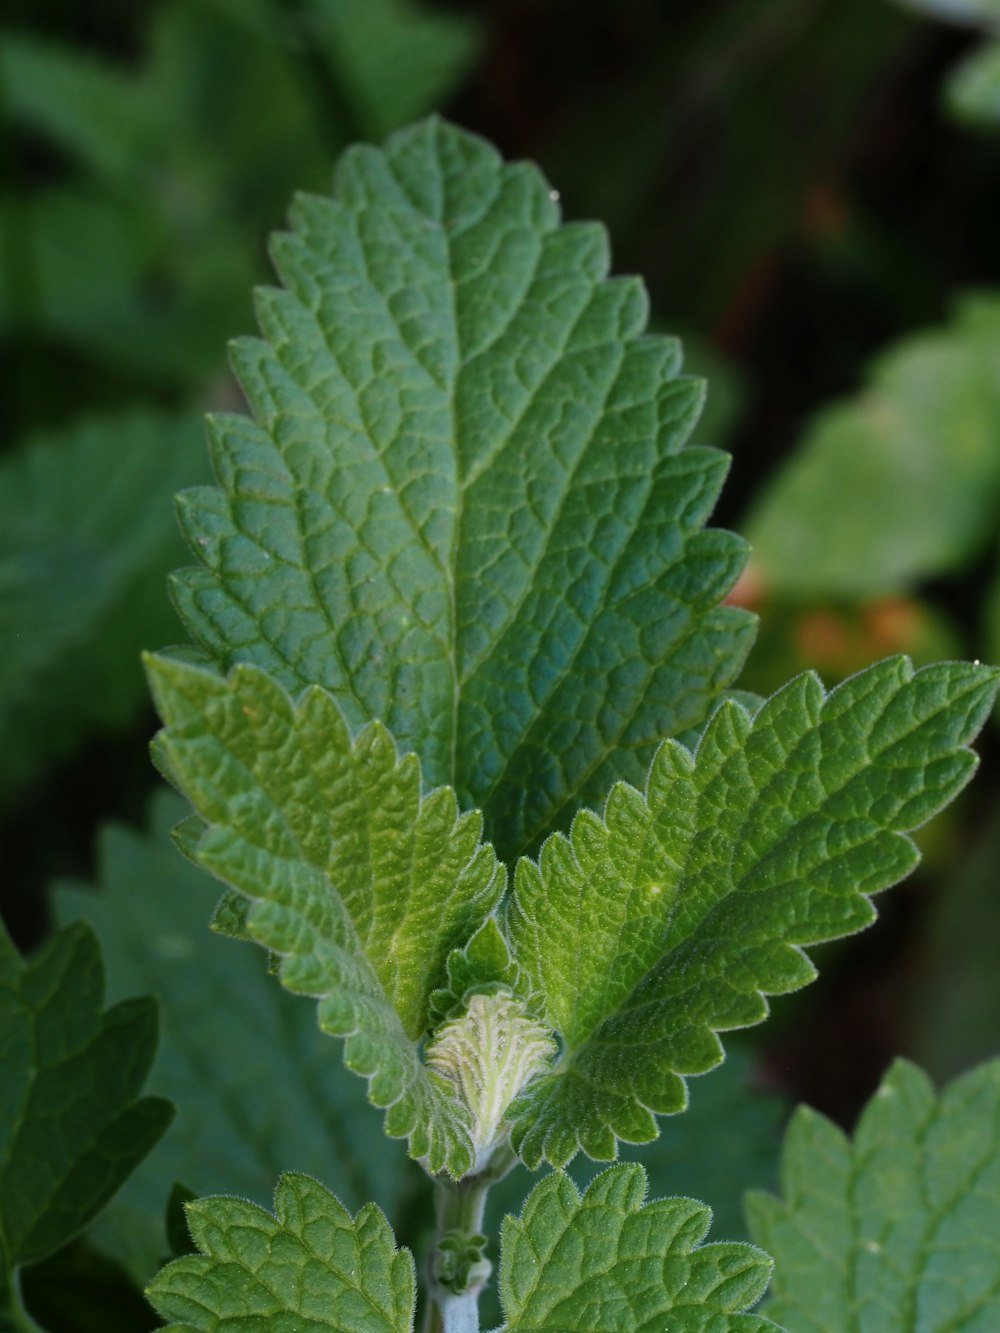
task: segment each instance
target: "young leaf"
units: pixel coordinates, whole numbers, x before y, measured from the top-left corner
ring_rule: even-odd
[[[144,695],[138,657],[140,650],[176,634],[176,619],[165,604],[135,593],[166,575],[181,548],[168,511],[168,498],[184,477],[203,469],[199,419],[135,410],[113,417],[97,418],[33,438],[6,459],[0,471],[0,796],[23,787],[41,763],[72,748],[91,727],[119,725],[132,717]]]
[[[170,1321],[169,1333],[214,1333],[221,1328],[238,1327],[242,1333],[270,1333],[279,1328],[346,1333],[411,1333],[415,1300],[415,1273],[410,1252],[396,1250],[390,1225],[377,1207],[367,1204],[353,1219],[333,1195],[308,1176],[290,1173],[283,1176],[276,1189],[274,1216],[256,1205],[228,1197],[205,1198],[187,1206],[189,1230],[201,1253],[171,1262],[154,1280],[147,1292],[157,1312]]]
[[[353,148],[340,160],[333,199],[300,197],[272,251],[285,288],[260,292],[257,311],[265,339],[238,342],[233,359],[255,418],[217,417],[209,427],[219,489],[195,489],[180,498],[181,523],[203,567],[180,572],[174,590],[191,634],[222,666],[252,661],[293,690],[316,683],[331,690],[352,730],[379,718],[404,750],[416,751],[429,784],[453,784],[462,803],[483,808],[489,833],[506,852],[534,844],[543,830],[622,776],[639,782],[660,739],[698,723],[740,667],[752,637],[752,619],[720,603],[745,562],[745,545],[731,534],[701,529],[722,482],[727,460],[709,449],[682,448],[701,407],[701,385],[681,376],[677,342],[643,335],[647,298],[636,279],[609,280],[606,234],[590,223],[561,226],[554,193],[530,164],[505,165],[484,141],[432,119],[394,136],[384,149]]]
[[[98,890],[57,886],[53,901],[59,922],[83,918],[101,938],[111,997],[135,994],[145,986],[159,1000],[161,1036],[149,1087],[168,1091],[178,1110],[169,1133],[108,1206],[89,1232],[93,1242],[123,1262],[143,1285],[162,1262],[164,1201],[179,1180],[199,1195],[227,1193],[265,1203],[282,1168],[326,1178],[352,1211],[373,1200],[394,1218],[406,1212],[427,1178],[406,1156],[402,1144],[386,1143],[378,1116],[366,1102],[363,1084],[339,1067],[310,1007],[275,984],[259,948],[236,948],[206,928],[205,874],[178,856],[167,835],[187,807],[173,792],[161,792],[154,804],[148,833],[113,825],[101,831]],[[762,1186],[772,1182],[758,1176],[751,1183]]]
[[[777,1275],[766,1311],[796,1333],[827,1333],[833,1329],[877,1329],[879,1333],[948,1333],[952,1330],[989,1330],[1000,1326],[1000,1061],[990,1062],[957,1079],[938,1098],[925,1074],[907,1061],[897,1061],[863,1113],[852,1140],[821,1115],[801,1107],[788,1130],[783,1163],[783,1200],[762,1193],[747,1196],[748,1221],[754,1238],[775,1254]]]
[[[868,896],[894,883],[914,867],[918,852],[904,833],[924,822],[965,786],[977,762],[966,747],[990,711],[1000,672],[953,662],[915,672],[906,658],[894,658],[859,673],[825,697],[819,679],[807,672],[771,698],[753,718],[736,703],[723,704],[709,725],[694,757],[673,741],[658,749],[644,794],[621,783],[611,791],[603,820],[587,810],[576,817],[569,839],[556,834],[544,845],[538,862],[520,861],[506,922],[515,958],[546,1002],[546,1017],[565,1042],[560,1067],[528,1088],[512,1111],[514,1145],[527,1163],[565,1164],[579,1147],[598,1160],[614,1156],[617,1138],[644,1142],[657,1134],[654,1114],[683,1110],[687,1096],[682,1074],[708,1071],[723,1057],[716,1032],[759,1023],[768,1012],[764,995],[795,990],[815,974],[800,946],[858,931],[875,917]]]
[[[765,1291],[772,1266],[768,1257],[746,1243],[701,1244],[711,1221],[710,1209],[691,1199],[673,1198],[644,1203],[647,1177],[638,1164],[614,1166],[597,1177],[582,1196],[561,1171],[546,1176],[531,1192],[520,1219],[506,1218],[502,1228],[500,1286],[506,1322],[501,1333],[560,1333],[586,1329],[590,1333],[661,1333],[665,1328],[681,1333],[746,1333],[775,1328],[769,1320],[745,1312]]]
[[[454,793],[444,787],[421,797],[420,765],[412,754],[400,761],[390,736],[375,722],[352,741],[342,715],[330,694],[314,686],[296,706],[270,677],[253,667],[236,667],[228,680],[178,661],[150,657],[148,666],[153,692],[167,729],[159,739],[159,755],[169,775],[191,800],[205,824],[184,831],[185,851],[251,902],[244,929],[281,958],[281,978],[291,990],[319,997],[319,1023],[325,1031],[346,1037],[345,1063],[370,1078],[369,1093],[374,1104],[388,1107],[387,1132],[410,1137],[411,1154],[459,1175],[472,1164],[469,1125],[447,1082],[426,1070],[417,1048],[428,1027],[430,994],[446,984],[448,953],[464,944],[498,903],[506,878],[490,847],[481,843],[479,814],[459,815]]]
[[[79,924],[58,934],[30,962],[23,961],[0,923],[0,1283],[15,1268],[47,1257],[68,1242],[91,1220],[164,1133],[174,1110],[165,1100],[140,1096],[156,1048],[157,1024],[155,1004],[149,997],[125,1001],[102,1013],[103,975],[98,944],[89,929]]]

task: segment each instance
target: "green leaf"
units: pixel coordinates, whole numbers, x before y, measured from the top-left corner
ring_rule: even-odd
[[[58,934],[30,962],[23,961],[0,923],[0,1288],[5,1272],[49,1256],[75,1236],[104,1205],[162,1135],[174,1112],[169,1102],[140,1095],[157,1046],[156,1004],[148,997],[126,1001],[102,1012],[104,985],[99,947],[89,929],[79,924]]]
[[[97,418],[33,438],[9,456],[0,468],[0,796],[21,789],[46,760],[68,753],[92,728],[119,726],[131,720],[145,697],[139,651],[176,633],[176,621],[165,601],[145,595],[175,562],[180,546],[167,500],[181,479],[204,470],[198,418],[135,410],[116,417]]]
[[[0,74],[6,102],[17,118],[78,156],[97,172],[117,180],[128,173],[146,150],[154,123],[137,81],[124,70],[81,49],[43,41],[31,35],[7,31],[0,36]]]
[[[275,1215],[242,1200],[222,1197],[204,1199],[187,1206],[188,1225],[201,1254],[173,1261],[157,1277],[147,1291],[156,1311],[169,1320],[171,1333],[227,1333],[270,1333],[283,1328],[319,1333],[326,1328],[341,1333],[411,1333],[415,1299],[414,1263],[408,1251],[396,1251],[390,1224],[378,1208],[367,1204],[353,1219],[333,1195],[308,1176],[290,1173],[282,1177],[275,1192]]]
[[[748,1245],[736,1243],[701,1244],[712,1218],[708,1207],[691,1199],[673,1198],[644,1203],[647,1181],[640,1165],[616,1165],[595,1178],[583,1196],[561,1171],[545,1177],[528,1196],[521,1219],[507,1217],[502,1228],[500,1286],[507,1333],[661,1333],[749,1333],[776,1327],[766,1319],[745,1312],[765,1291],[772,1266],[767,1256]]]
[[[993,40],[976,49],[949,74],[945,87],[945,100],[954,118],[964,125],[995,130],[1000,126],[1000,40]]]
[[[313,1010],[275,984],[260,949],[238,948],[206,929],[205,873],[177,856],[166,834],[186,810],[176,794],[162,792],[154,805],[148,834],[110,825],[101,833],[98,890],[58,886],[53,900],[60,923],[83,917],[102,939],[111,997],[134,994],[144,986],[158,995],[162,1034],[149,1083],[153,1091],[168,1091],[178,1110],[169,1133],[108,1206],[89,1234],[96,1244],[122,1261],[143,1285],[156,1270],[164,1254],[163,1205],[176,1181],[182,1181],[198,1195],[229,1193],[266,1204],[282,1168],[326,1178],[349,1209],[374,1200],[391,1216],[402,1217],[426,1179],[397,1145],[387,1143],[361,1084],[332,1059],[329,1041],[318,1031]]]
[[[353,113],[357,127],[364,137],[377,140],[438,105],[471,65],[480,47],[479,26],[472,14],[430,10],[403,0],[305,0],[302,10],[314,44],[326,58]]]
[[[811,672],[795,679],[752,716],[734,702],[719,708],[693,757],[674,741],[660,746],[644,794],[621,783],[611,791],[603,819],[587,810],[578,815],[568,838],[556,834],[543,846],[539,862],[520,861],[506,923],[514,957],[546,1002],[546,1019],[563,1038],[564,1052],[555,1072],[531,1085],[511,1111],[514,1145],[527,1163],[565,1164],[579,1148],[598,1159],[614,1157],[617,1138],[645,1142],[657,1134],[655,1115],[680,1111],[686,1104],[683,1074],[705,1072],[723,1057],[716,1032],[760,1023],[768,1012],[764,995],[796,990],[815,976],[801,946],[858,931],[875,917],[868,897],[910,872],[919,856],[904,832],[925,822],[967,783],[977,762],[966,746],[987,717],[997,691],[999,671],[953,662],[915,672],[907,659],[895,657],[856,675],[828,695]]]
[[[915,580],[959,568],[993,537],[1000,472],[996,422],[1000,419],[1000,296],[984,295],[966,299],[948,327],[906,338],[877,360],[869,387],[855,397],[825,409],[808,430],[787,465],[770,482],[744,525],[754,551],[754,564],[768,587],[779,593],[853,597],[908,589]]]
[[[352,730],[380,718],[403,749],[417,752],[428,784],[453,784],[462,803],[483,808],[488,832],[506,852],[534,845],[543,831],[621,776],[640,782],[659,739],[699,723],[740,667],[752,637],[752,618],[719,605],[746,559],[743,543],[731,534],[701,529],[727,470],[723,455],[683,446],[700,410],[701,385],[682,376],[676,341],[642,335],[647,297],[635,278],[609,280],[606,234],[595,224],[561,226],[553,191],[530,164],[504,165],[484,141],[432,119],[394,136],[385,149],[352,148],[339,163],[333,200],[301,196],[272,252],[286,288],[258,293],[258,317],[267,341],[245,340],[234,346],[234,362],[255,417],[218,416],[209,425],[218,489],[195,489],[180,498],[181,523],[203,567],[180,572],[174,591],[191,634],[223,666],[250,660],[292,690],[316,683],[332,691]]]
[[[881,1333],[948,1333],[952,1330],[988,1330],[1000,1326],[1000,1060],[986,1064],[961,1077],[937,1097],[925,1073],[906,1061],[896,1062],[863,1113],[851,1141],[829,1121],[808,1108],[800,1108],[789,1129],[784,1153],[782,1199],[756,1193],[747,1197],[748,1220],[755,1239],[775,1254],[776,1274],[767,1312],[795,1333],[827,1333],[833,1329],[877,1330]]]
[[[448,953],[464,944],[497,904],[506,878],[490,847],[480,842],[481,819],[477,812],[460,816],[453,792],[444,787],[421,797],[420,765],[413,755],[400,760],[388,732],[375,722],[353,739],[332,696],[315,686],[295,705],[270,677],[253,667],[236,667],[228,680],[169,658],[148,659],[151,686],[167,729],[159,739],[159,758],[206,823],[196,842],[185,832],[185,851],[250,901],[244,925],[251,936],[281,957],[281,979],[291,990],[318,997],[320,1027],[346,1039],[345,1063],[370,1079],[369,1094],[375,1105],[388,1107],[387,1132],[409,1136],[412,1156],[428,1159],[429,1168],[462,1174],[472,1162],[468,1120],[448,1082],[427,1071],[417,1047],[428,1028],[430,992],[445,985]]]

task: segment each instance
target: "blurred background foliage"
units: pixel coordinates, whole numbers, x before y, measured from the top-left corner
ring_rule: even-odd
[[[135,1292],[156,1251],[170,1179],[261,1196],[279,1165],[311,1168],[357,1203],[369,1188],[420,1227],[418,1186],[353,1179],[369,1120],[327,1092],[308,1035],[278,994],[255,1028],[233,1033],[232,1082],[203,1135],[183,1115],[210,1057],[184,1040],[201,954],[187,923],[154,919],[152,901],[180,901],[191,873],[164,845],[167,816],[144,747],[153,727],[137,655],[180,636],[163,588],[165,573],[185,559],[172,517],[172,493],[207,477],[199,414],[238,403],[225,363],[226,339],[253,329],[252,286],[269,278],[265,244],[296,189],[325,190],[337,152],[435,109],[490,137],[506,156],[536,158],[560,193],[567,218],[598,217],[609,225],[617,269],[645,275],[657,327],[684,336],[689,366],[711,382],[699,439],[732,450],[735,462],[718,518],[750,536],[756,552],[736,596],[761,614],[761,636],[743,684],[768,691],[809,665],[831,683],[882,655],[1000,657],[1000,0],[525,0],[8,0],[0,27],[0,337],[5,375],[0,491],[0,836],[6,857],[2,912],[25,948],[71,910],[100,924],[115,986],[159,990],[165,1011],[163,1082],[182,1102],[177,1129],[95,1233],[34,1275],[29,1289],[51,1328],[88,1328],[86,1308],[49,1310],[60,1274],[89,1285],[96,1310],[109,1292]],[[720,1179],[714,1204],[733,1234],[740,1186],[768,1184],[781,1109],[775,1097],[806,1098],[847,1124],[895,1052],[912,1054],[943,1078],[1000,1047],[1000,773],[996,732],[983,739],[984,773],[961,804],[921,834],[926,864],[914,881],[882,902],[883,922],[859,941],[822,950],[820,983],[787,1002],[711,1093],[694,1088],[693,1110],[650,1166],[658,1193]],[[240,1120],[240,1077],[284,1042],[301,1051],[312,1098],[305,1120],[268,1101]],[[256,979],[220,956],[216,976],[259,1004]],[[745,1132],[728,1111],[746,1084],[769,1090],[751,1098]],[[321,1168],[322,1118],[346,1175]],[[302,1157],[268,1157],[283,1134]],[[121,1296],[122,1328],[144,1307]],[[731,1158],[712,1150],[729,1122]]]

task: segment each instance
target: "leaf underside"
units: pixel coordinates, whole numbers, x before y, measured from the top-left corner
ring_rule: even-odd
[[[641,782],[658,740],[700,723],[739,669],[753,636],[752,617],[720,604],[745,562],[745,546],[733,534],[703,529],[726,470],[724,455],[684,445],[701,407],[701,385],[682,376],[676,340],[642,335],[648,304],[638,279],[609,279],[606,234],[595,224],[560,225],[554,194],[533,165],[503,163],[483,140],[431,119],[393,137],[384,148],[354,147],[339,164],[332,198],[301,197],[292,208],[290,232],[275,238],[272,254],[285,287],[258,293],[258,316],[264,339],[237,342],[232,357],[254,417],[215,417],[209,431],[218,487],[190,490],[179,499],[182,527],[202,566],[178,574],[174,598],[201,649],[223,668],[246,661],[268,670],[289,690],[320,684],[332,692],[353,731],[376,718],[420,761],[429,785],[453,785],[462,803],[484,809],[487,831],[506,857],[528,847],[585,801],[598,802],[616,777]]]
[[[219,1197],[200,1200],[187,1206],[188,1225],[200,1254],[179,1259],[164,1268],[147,1290],[148,1296],[173,1333],[238,1329],[243,1333],[273,1333],[277,1329],[299,1330],[303,1333],[411,1333],[415,1300],[415,1274],[410,1252],[396,1250],[390,1226],[377,1206],[367,1204],[353,1219],[332,1194],[308,1176],[288,1172],[275,1189],[275,1214],[239,1199]]]
[[[296,706],[272,678],[250,666],[236,667],[227,680],[192,665],[151,657],[147,669],[165,727],[157,751],[166,772],[191,800],[202,821],[182,827],[185,851],[248,902],[242,928],[281,959],[280,978],[290,990],[318,997],[320,1027],[346,1039],[345,1064],[368,1077],[372,1102],[387,1109],[387,1132],[410,1137],[410,1153],[458,1176],[472,1163],[468,1123],[446,1084],[422,1065],[418,1044],[428,1028],[431,993],[447,985],[447,955],[464,944],[498,903],[506,878],[490,847],[481,843],[479,814],[460,815],[452,791],[443,788],[422,796],[419,764],[413,755],[400,759],[386,730],[374,722],[352,740],[334,698],[318,687],[306,692]]]
[[[701,1244],[712,1217],[707,1206],[690,1199],[674,1198],[645,1203],[646,1177],[640,1165],[616,1165],[595,1178],[582,1197],[570,1179],[559,1171],[544,1178],[527,1198],[521,1218],[507,1217],[502,1230],[500,1289],[506,1319],[502,1333],[663,1333],[751,1333],[775,1327],[766,1319],[746,1313],[766,1288],[772,1265],[767,1256],[747,1244],[732,1243]]]
[[[963,1075],[937,1096],[925,1074],[907,1061],[896,1062],[863,1113],[852,1139],[810,1108],[799,1109],[787,1133],[782,1170],[782,1198],[751,1193],[746,1202],[752,1236],[776,1257],[776,1275],[766,1312],[794,1333],[862,1332],[911,1333],[987,1332],[1000,1326],[1000,1061],[994,1061]]]
[[[124,1001],[103,1012],[104,981],[98,944],[88,928],[76,925],[54,936],[36,957],[24,963],[0,923],[0,1280],[16,1267],[43,1259],[68,1242],[91,1220],[163,1134],[174,1112],[170,1102],[140,1095],[155,1052],[157,1036],[156,1007],[149,997]]]
[[[966,746],[985,720],[997,692],[996,670],[953,662],[915,672],[906,658],[894,658],[861,672],[828,695],[811,672],[799,677],[768,701],[753,718],[735,703],[724,704],[709,725],[694,758],[675,742],[662,745],[652,766],[645,794],[622,784],[612,790],[602,819],[587,810],[578,815],[568,838],[556,834],[544,845],[538,862],[520,861],[505,921],[515,959],[546,1003],[546,1018],[564,1041],[560,1067],[528,1088],[512,1111],[514,1145],[528,1164],[564,1165],[579,1148],[601,1160],[615,1156],[617,1139],[644,1142],[657,1134],[654,1114],[681,1111],[687,1102],[683,1075],[705,1072],[723,1058],[717,1032],[758,1023],[767,1015],[765,995],[794,991],[815,973],[801,946],[855,932],[875,917],[869,897],[910,872],[919,856],[905,833],[926,821],[966,784],[977,762]]]

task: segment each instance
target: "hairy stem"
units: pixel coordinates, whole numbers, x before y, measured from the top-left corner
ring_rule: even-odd
[[[446,1238],[461,1235],[472,1237],[481,1233],[485,1206],[489,1188],[506,1174],[518,1159],[507,1144],[495,1151],[488,1165],[480,1172],[456,1182],[439,1176],[435,1185],[436,1219],[435,1243],[430,1256],[428,1274],[429,1307],[425,1321],[425,1333],[479,1333],[478,1297],[488,1277],[488,1265],[485,1275],[474,1275],[465,1288],[442,1279],[440,1263],[443,1243]]]

